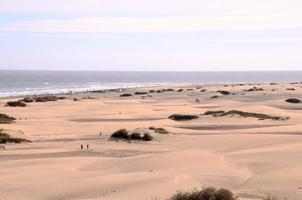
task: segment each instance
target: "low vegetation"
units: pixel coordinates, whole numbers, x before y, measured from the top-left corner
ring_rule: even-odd
[[[195,119],[199,118],[198,117],[197,115],[188,115],[176,114],[172,114],[174,115],[169,116],[169,120],[170,119],[177,121],[187,121]]]
[[[220,188],[222,189],[217,189],[213,187],[206,187],[200,190],[194,190],[190,192],[182,192],[180,191],[178,192],[168,199],[169,200],[235,200],[236,198],[234,194],[230,191],[226,189]]]
[[[145,95],[149,93],[147,92],[141,92],[137,91],[139,92],[135,92],[135,95]]]
[[[247,92],[258,91],[265,91],[261,88],[259,88],[255,86],[254,87],[243,91]]]
[[[21,100],[16,100],[18,101],[10,101],[6,103],[6,106],[13,107],[26,107],[26,103]]]
[[[227,95],[232,94],[228,91],[224,90],[218,90],[217,92],[223,95]]]
[[[293,98],[289,98],[285,100],[285,102],[290,103],[302,103],[302,101],[299,99]]]
[[[111,135],[111,138],[115,139],[132,140],[137,140],[150,141],[154,138],[148,133],[144,133],[142,136],[141,133],[137,132],[132,132],[132,133],[130,132],[126,129],[120,129],[116,131]]]
[[[286,120],[290,118],[288,117],[276,116],[266,115],[268,114],[257,113],[245,112],[243,111],[233,110],[226,112],[221,110],[219,111],[208,111],[203,114],[206,115],[210,115],[214,117],[218,117],[227,116],[237,115],[243,117],[249,117],[256,118],[260,120],[264,120],[268,119],[275,120]]]
[[[5,114],[0,113],[0,124],[8,124],[13,123],[16,119],[13,117],[11,117]]]
[[[120,97],[128,97],[132,96],[132,94],[126,93],[125,94],[121,94]]]
[[[31,142],[32,141],[22,138],[18,138],[12,137],[8,134],[3,132],[3,129],[0,129],[0,144],[13,143]]]
[[[155,133],[164,134],[168,134],[169,133],[166,129],[162,128],[158,127],[160,128],[152,127],[153,126],[149,127],[149,130],[153,130]]]

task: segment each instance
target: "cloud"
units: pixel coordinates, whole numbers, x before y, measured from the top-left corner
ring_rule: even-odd
[[[219,14],[223,15],[230,14],[256,14],[268,12],[293,11],[297,11],[301,10],[302,6],[301,0],[210,0],[150,0],[25,0],[0,0],[0,12],[13,13],[23,13],[54,14],[58,13],[63,14],[68,14],[72,13],[74,14],[83,13],[87,14],[91,13],[96,14],[102,14],[106,13],[109,14],[130,13],[134,14],[143,13],[166,13],[170,14],[174,13],[199,14]]]
[[[97,34],[120,33],[155,33],[178,32],[220,31],[255,30],[280,29],[293,29],[302,28],[302,13],[298,12],[294,13],[295,12],[286,13],[285,12],[276,14],[275,13],[247,16],[226,16],[192,15],[167,16],[151,17],[99,17],[81,18],[62,20],[36,20],[20,21],[4,24],[0,27],[0,31],[40,32],[53,33],[90,33]]]

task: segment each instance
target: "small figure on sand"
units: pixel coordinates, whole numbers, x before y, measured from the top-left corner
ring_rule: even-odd
[[[83,149],[83,145],[81,143],[81,152]]]
[[[101,130],[99,134],[101,137],[102,133]]]
[[[89,144],[87,144],[86,148],[87,146],[87,150],[89,150]]]

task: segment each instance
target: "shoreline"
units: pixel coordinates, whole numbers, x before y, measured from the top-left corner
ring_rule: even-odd
[[[173,83],[153,84],[144,86],[144,85],[133,86],[127,87],[117,87],[101,89],[96,89],[81,91],[71,90],[68,92],[49,92],[33,93],[29,92],[29,94],[19,95],[3,96],[2,97],[0,92],[0,99],[12,99],[28,97],[37,96],[58,95],[64,95],[66,96],[71,95],[84,94],[95,93],[103,91],[106,92],[110,92],[115,91],[113,92],[121,91],[119,92],[130,90],[135,90],[139,89],[143,90],[155,88],[160,88],[171,87],[175,88],[182,87],[201,87],[218,86],[222,86],[226,85],[230,86],[247,85],[272,85],[272,84],[271,82],[259,83],[261,82],[254,83],[250,82],[244,83],[240,82],[236,83],[234,82],[232,83],[204,83],[206,84],[200,83],[179,83],[181,84]],[[281,84],[285,85],[302,84],[302,82],[273,82],[274,86],[275,84],[279,85]]]

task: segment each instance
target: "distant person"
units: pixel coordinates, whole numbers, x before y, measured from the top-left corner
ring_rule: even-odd
[[[89,150],[89,144],[87,144],[86,148],[87,146],[87,150]]]
[[[83,149],[83,145],[81,143],[81,152]]]
[[[101,130],[99,134],[101,137],[102,133]]]

